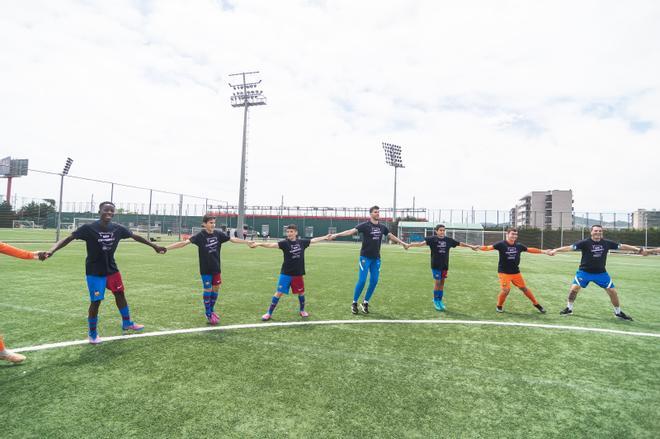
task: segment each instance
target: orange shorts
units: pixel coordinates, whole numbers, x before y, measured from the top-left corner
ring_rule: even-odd
[[[519,288],[525,288],[526,286],[524,279],[520,273],[514,274],[498,273],[499,278],[501,287],[506,289],[510,288],[510,284],[513,283],[513,285]]]

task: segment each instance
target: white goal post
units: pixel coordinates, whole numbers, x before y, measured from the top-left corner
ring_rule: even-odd
[[[22,220],[13,220],[12,223],[12,228],[16,229],[21,228],[28,228],[32,229],[37,228],[37,227],[34,221]]]
[[[73,230],[77,229],[84,224],[89,224],[94,222],[98,220],[98,218],[74,218],[73,226]]]

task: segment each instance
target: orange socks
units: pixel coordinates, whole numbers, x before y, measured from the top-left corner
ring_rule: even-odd
[[[497,305],[498,307],[502,307],[508,295],[508,293],[500,292],[498,296]]]
[[[532,290],[527,289],[527,290],[522,293],[526,296],[526,297],[530,299],[533,304],[533,305],[537,305],[538,303],[537,299],[535,297],[531,291]]]
[[[4,351],[5,349],[5,347],[3,337],[4,336],[0,335],[0,352]]]

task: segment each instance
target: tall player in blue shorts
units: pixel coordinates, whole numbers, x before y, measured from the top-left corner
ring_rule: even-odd
[[[222,282],[221,273],[220,253],[222,244],[228,241],[233,243],[250,244],[251,241],[246,241],[242,239],[236,238],[215,229],[216,225],[216,218],[207,214],[202,219],[203,230],[194,235],[188,239],[167,246],[166,249],[170,250],[184,247],[192,243],[198,247],[198,251],[200,271],[203,287],[203,300],[205,308],[205,313],[207,320],[210,325],[217,325],[219,322],[219,318],[215,311],[215,305],[219,295],[220,286]]]
[[[304,254],[305,250],[310,244],[328,239],[329,235],[324,236],[311,239],[300,239],[298,236],[298,230],[296,224],[291,224],[286,227],[286,232],[287,238],[276,243],[254,242],[250,244],[251,248],[261,247],[268,248],[279,248],[283,253],[283,261],[276,291],[273,296],[267,312],[262,317],[263,322],[271,319],[275,309],[278,304],[281,297],[285,294],[289,295],[289,290],[292,290],[294,294],[298,296],[300,306],[299,311],[300,316],[304,318],[308,317],[309,313],[305,310],[305,292],[303,276],[305,275],[305,271]]]
[[[603,228],[599,225],[592,225],[590,233],[591,237],[577,242],[571,245],[562,247],[549,251],[548,254],[553,255],[558,252],[577,251],[582,251],[581,263],[572,283],[569,293],[567,306],[559,314],[563,316],[572,315],[576,297],[581,288],[586,288],[592,282],[604,289],[609,296],[614,309],[614,313],[617,318],[631,321],[632,318],[621,311],[619,298],[613,282],[606,270],[606,261],[609,250],[620,250],[631,251],[643,254],[644,250],[640,248],[603,239]]]
[[[451,248],[459,247],[466,247],[476,251],[480,248],[476,245],[471,245],[446,237],[446,228],[442,223],[434,227],[435,236],[426,237],[424,241],[408,244],[408,247],[421,247],[428,245],[431,251],[431,268],[434,281],[433,301],[436,310],[441,311],[445,311],[445,306],[443,302],[445,280],[447,277],[448,272],[449,252]]]
[[[125,291],[122,279],[114,258],[114,254],[120,240],[129,238],[151,247],[158,253],[165,253],[166,249],[150,242],[121,225],[111,221],[115,213],[115,206],[112,202],[107,201],[100,203],[99,210],[100,219],[92,223],[82,225],[69,236],[56,243],[46,255],[50,256],[76,239],[84,240],[86,244],[87,255],[86,262],[86,278],[91,302],[88,312],[88,339],[91,344],[98,344],[102,341],[98,334],[97,328],[98,320],[98,311],[106,289],[110,290],[115,297],[116,304],[122,318],[122,331],[140,331],[144,329],[144,325],[134,323],[130,316],[129,306],[125,297]]]
[[[360,232],[362,236],[362,244],[358,266],[359,270],[359,275],[357,283],[354,290],[354,296],[350,311],[354,314],[358,314],[358,302],[367,280],[367,275],[369,275],[369,285],[363,301],[360,307],[363,313],[369,314],[369,302],[373,294],[378,283],[381,263],[380,254],[381,243],[384,235],[385,236],[403,246],[406,250],[409,246],[392,234],[384,224],[379,223],[379,206],[372,206],[369,211],[370,213],[370,220],[359,224],[354,228],[335,234],[330,235],[330,239],[334,239],[338,237],[350,236]]]

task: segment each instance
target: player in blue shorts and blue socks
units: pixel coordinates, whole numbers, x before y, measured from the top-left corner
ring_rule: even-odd
[[[283,261],[276,291],[273,296],[268,310],[262,317],[263,322],[271,319],[281,297],[286,294],[288,295],[290,290],[298,297],[300,306],[299,311],[300,316],[304,318],[308,317],[309,313],[305,310],[305,292],[303,276],[305,275],[305,271],[304,254],[307,247],[313,243],[329,239],[329,235],[324,236],[311,239],[302,239],[298,238],[298,230],[296,224],[291,224],[286,227],[286,232],[287,238],[276,243],[271,243],[259,242],[250,244],[251,248],[261,247],[268,248],[279,248],[283,253]]]
[[[603,228],[599,225],[592,225],[590,233],[591,237],[577,242],[571,245],[548,251],[549,256],[558,252],[577,251],[582,251],[581,263],[572,283],[569,293],[567,307],[559,313],[563,316],[573,315],[574,301],[581,288],[585,288],[592,282],[604,289],[609,296],[614,309],[614,313],[617,318],[630,321],[633,319],[621,310],[618,295],[613,282],[606,270],[606,261],[609,250],[624,250],[644,254],[643,249],[625,244],[620,244],[603,238]]]
[[[252,242],[230,236],[223,232],[215,229],[216,225],[216,218],[206,213],[202,219],[203,230],[185,240],[170,245],[165,248],[168,250],[182,248],[192,243],[198,247],[198,252],[200,272],[203,286],[203,301],[205,309],[205,314],[208,324],[216,326],[219,322],[219,317],[215,311],[215,307],[219,294],[220,286],[222,282],[221,273],[221,264],[220,255],[222,244],[228,241],[241,244],[249,244]]]
[[[374,292],[379,279],[380,268],[381,264],[380,250],[383,237],[385,236],[403,246],[407,249],[407,244],[400,240],[393,234],[388,229],[385,225],[379,223],[379,206],[372,206],[369,211],[370,213],[370,220],[359,224],[354,228],[335,234],[330,235],[330,239],[335,239],[338,237],[350,236],[360,232],[362,236],[362,244],[358,266],[359,274],[357,283],[355,287],[351,311],[354,314],[358,314],[358,302],[367,280],[367,276],[369,276],[369,284],[363,301],[360,306],[363,313],[369,314],[369,302]]]
[[[76,239],[84,240],[86,244],[87,255],[86,262],[86,278],[91,301],[88,312],[88,339],[91,344],[97,344],[101,342],[97,329],[99,304],[104,300],[105,289],[109,289],[115,297],[116,304],[122,318],[122,331],[143,331],[144,325],[134,323],[131,319],[122,279],[114,258],[114,254],[120,240],[129,238],[151,247],[158,253],[165,253],[166,249],[150,242],[121,225],[111,221],[115,213],[115,206],[112,202],[106,201],[100,204],[99,209],[100,220],[88,224],[83,224],[68,237],[61,240],[52,247],[46,255],[50,256]]]
[[[408,244],[407,247],[421,247],[428,245],[431,251],[431,266],[434,283],[433,300],[434,306],[437,311],[445,311],[445,306],[443,300],[445,279],[447,279],[449,255],[450,249],[458,246],[470,248],[476,252],[480,247],[476,245],[471,245],[446,237],[446,228],[442,223],[434,227],[435,235],[430,237],[426,237],[424,241]]]

